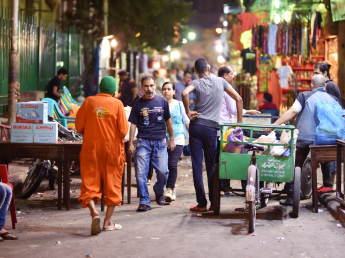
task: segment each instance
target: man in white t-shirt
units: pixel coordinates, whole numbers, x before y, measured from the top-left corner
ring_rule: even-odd
[[[234,122],[233,120],[233,116],[237,115],[236,101],[224,92],[223,96],[219,123],[230,123]],[[218,76],[224,79],[231,85],[232,82],[235,76],[234,73],[234,69],[230,66],[224,65],[219,68],[218,72]],[[221,181],[221,195],[230,195],[230,180],[225,179]],[[255,110],[247,110],[243,109],[243,115],[247,114],[250,115],[256,115],[260,113],[259,111]],[[218,140],[217,148],[216,165],[215,171],[219,170],[218,169],[220,141]],[[219,135],[220,137],[220,132]]]

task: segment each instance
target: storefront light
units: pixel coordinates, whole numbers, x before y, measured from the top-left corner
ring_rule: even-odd
[[[216,33],[221,34],[223,32],[222,28],[217,28],[215,29]]]
[[[281,19],[278,13],[276,13],[274,17],[274,21],[277,25],[281,20]]]
[[[227,21],[223,21],[223,26],[226,27],[228,26],[228,22]]]
[[[170,59],[169,58],[167,55],[164,55],[162,58],[163,61],[166,62]]]
[[[112,47],[116,47],[117,45],[117,41],[114,39],[112,39],[111,44]]]
[[[188,37],[190,40],[194,40],[196,37],[196,33],[192,32],[189,32],[188,35]]]
[[[280,4],[279,0],[274,0],[274,4],[276,9],[279,9],[280,5]]]
[[[179,51],[173,51],[171,54],[171,55],[174,59],[178,59],[180,56],[180,55]]]
[[[155,62],[153,66],[154,69],[159,69],[160,67],[160,66],[159,62]]]
[[[222,55],[218,56],[217,60],[219,62],[217,63],[224,64],[226,60],[225,59]]]
[[[170,52],[171,50],[171,46],[169,44],[165,49],[166,51]]]
[[[183,38],[182,43],[185,44],[188,42],[187,39]]]
[[[220,53],[223,51],[223,46],[221,44],[217,44],[216,47],[216,51]]]

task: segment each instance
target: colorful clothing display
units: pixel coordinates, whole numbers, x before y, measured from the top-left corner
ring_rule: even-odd
[[[270,56],[260,56],[259,58],[260,62],[260,66],[259,71],[260,71],[258,81],[258,88],[260,92],[267,92],[268,90],[269,83],[270,79],[270,75],[271,71],[273,68],[273,62]]]
[[[269,37],[268,54],[271,55],[276,55],[276,37],[278,29],[278,25],[272,24],[270,24],[269,29]]]
[[[238,14],[238,18],[242,21],[242,32],[249,30],[252,28],[252,25],[260,22],[260,18],[259,18],[255,15],[251,13],[245,12],[247,13],[244,13]]]

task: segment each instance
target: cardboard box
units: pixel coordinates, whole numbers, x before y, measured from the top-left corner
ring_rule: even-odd
[[[17,123],[13,122],[11,125],[11,133],[23,133],[27,134],[28,133],[32,134],[33,133],[33,129],[34,125],[29,123]]]
[[[11,142],[18,143],[33,143],[33,139],[34,137],[33,133],[29,133],[13,132],[11,134]]]
[[[40,124],[36,124],[33,126],[34,138],[34,142],[37,143],[56,143],[58,140],[58,123],[52,122],[47,122],[49,123]]]
[[[16,104],[16,122],[19,123],[47,123],[48,121],[48,103],[46,102],[42,102],[36,101],[38,102],[21,102]]]
[[[34,133],[34,143],[57,143],[58,141],[58,139],[55,134],[51,134],[42,132],[43,133]]]

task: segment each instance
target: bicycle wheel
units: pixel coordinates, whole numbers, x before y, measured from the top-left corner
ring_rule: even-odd
[[[250,165],[248,169],[247,175],[246,196],[246,201],[248,205],[249,214],[248,218],[249,222],[248,234],[254,232],[256,219],[256,169],[257,169],[255,165]]]
[[[301,168],[299,167],[295,167],[294,174],[294,184],[293,203],[293,208],[292,213],[293,217],[297,218],[299,215],[300,194],[301,186]]]
[[[214,175],[214,179],[213,196],[213,201],[214,215],[219,215],[220,213],[220,187],[219,170],[219,166],[217,163],[215,168]]]
[[[46,173],[48,168],[45,166],[44,162],[39,159],[37,159],[32,167],[28,173],[28,175],[25,180],[23,186],[21,190],[21,197],[25,199],[29,198],[35,191],[38,187],[42,181]]]

